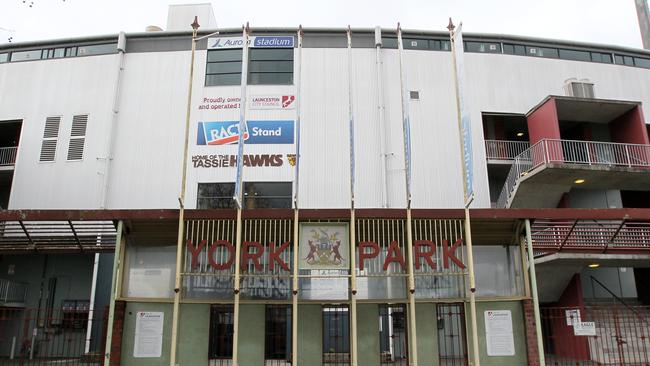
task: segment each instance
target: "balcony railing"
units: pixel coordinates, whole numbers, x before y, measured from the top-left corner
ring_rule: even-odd
[[[584,141],[543,139],[524,151],[515,158],[497,202],[497,207],[506,207],[510,198],[521,178],[525,176],[534,169],[545,164],[572,164],[602,166],[610,166],[636,168],[641,167],[650,167],[650,145],[614,143]]]
[[[11,166],[15,164],[15,162],[17,151],[17,147],[0,147],[0,166]]]
[[[497,160],[512,161],[517,156],[530,147],[529,143],[525,141],[516,141],[494,140],[485,140],[486,156],[487,160]]]
[[[0,279],[0,304],[17,303],[25,303],[27,292],[28,287],[26,283],[21,283],[8,280],[4,279]]]

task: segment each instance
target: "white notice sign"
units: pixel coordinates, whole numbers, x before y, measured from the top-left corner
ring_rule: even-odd
[[[157,358],[161,357],[163,332],[164,314],[163,312],[148,312],[140,311],[136,313],[136,325],[133,357],[138,358]]]
[[[515,354],[511,311],[507,310],[488,310],[484,312],[486,335],[487,352],[488,356],[514,356]]]
[[[596,329],[595,322],[581,322],[579,323],[574,323],[574,335],[579,336],[596,336]]]
[[[567,326],[571,326],[573,325],[581,322],[581,317],[580,310],[578,309],[568,309],[570,310],[565,310],[566,318],[566,324]]]

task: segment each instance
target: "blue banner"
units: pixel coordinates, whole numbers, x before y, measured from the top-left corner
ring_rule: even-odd
[[[257,120],[255,121],[247,121],[244,130],[244,137],[245,144],[294,144],[294,121],[290,120],[279,120],[261,121]],[[222,145],[237,144],[239,139],[239,121],[225,121],[221,122],[199,122],[197,132],[197,145]]]
[[[460,130],[463,147],[463,159],[464,167],[465,205],[467,206],[471,203],[474,194],[473,187],[473,157],[472,146],[471,123],[469,105],[466,98],[465,91],[464,54],[464,47],[462,33],[462,22],[454,34],[454,59],[456,63],[456,70],[457,90],[459,102],[460,120]]]

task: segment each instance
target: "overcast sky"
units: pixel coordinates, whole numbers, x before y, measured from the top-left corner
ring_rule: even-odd
[[[456,21],[462,20],[466,32],[499,33],[619,45],[638,48],[642,47],[634,0],[391,0],[282,0],[278,1],[260,0],[212,1],[218,27],[237,27],[248,21],[253,26],[273,26],[342,27],[350,24],[354,27],[394,27],[398,21],[407,29],[444,30],[450,16]],[[208,1],[154,0],[0,0],[0,43],[6,43],[11,36],[14,42],[104,34],[114,34],[120,31],[141,32],[148,25],[166,26],[168,4],[199,3]]]

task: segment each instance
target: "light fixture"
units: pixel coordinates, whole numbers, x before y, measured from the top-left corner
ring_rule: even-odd
[[[575,182],[573,183],[577,184],[581,184],[585,183],[585,179],[577,179],[573,181]]]
[[[600,267],[600,264],[596,263],[592,263],[588,265],[588,267],[594,269]]]
[[[524,133],[523,132],[519,132],[515,135],[518,137],[520,137],[524,136]]]

